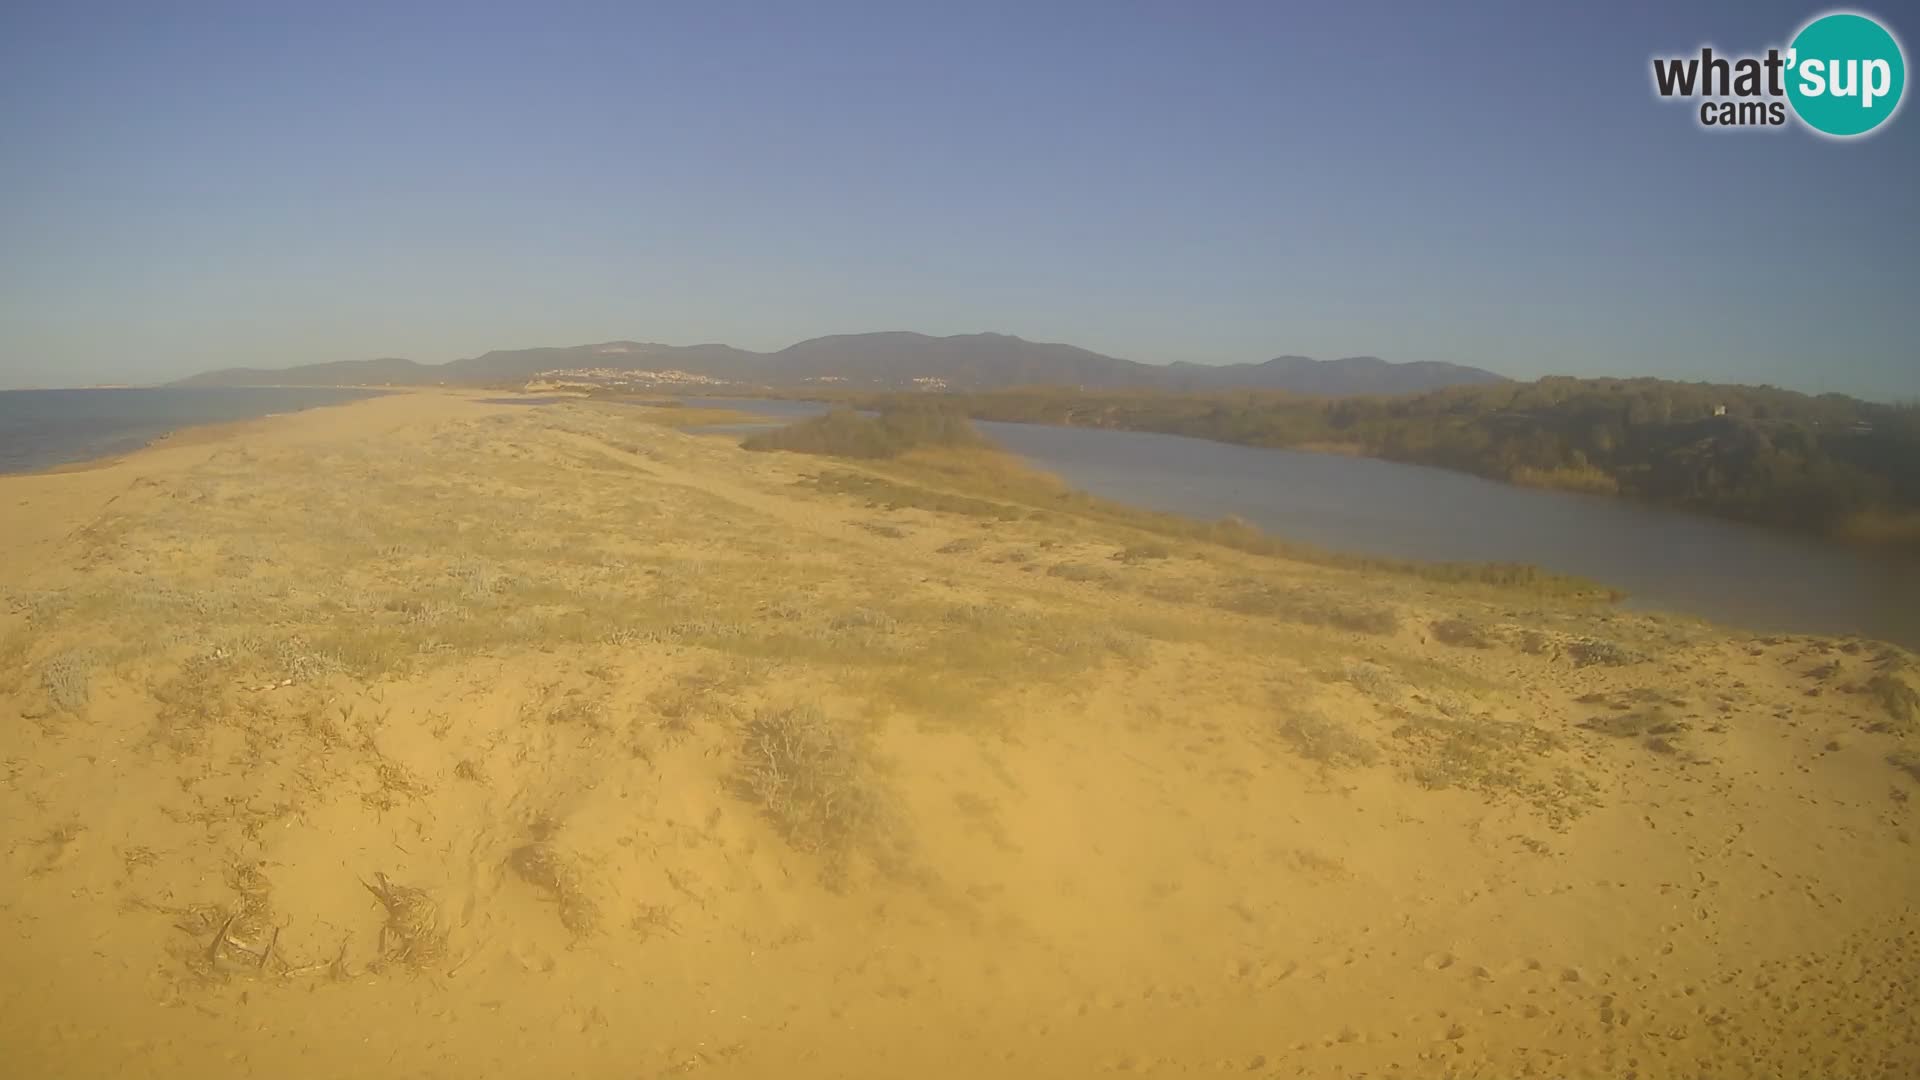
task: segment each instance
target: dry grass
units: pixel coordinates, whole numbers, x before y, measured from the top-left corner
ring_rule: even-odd
[[[1293,709],[1287,711],[1276,724],[1276,732],[1297,754],[1311,761],[1334,767],[1370,764],[1378,758],[1379,751],[1375,744],[1347,725],[1331,719],[1320,713]]]
[[[1669,736],[1685,731],[1686,725],[1663,707],[1658,705],[1642,711],[1618,712],[1592,718],[1578,724],[1582,728],[1606,735],[1619,738],[1646,736]]]
[[[1492,798],[1518,797],[1532,804],[1557,829],[1592,805],[1593,783],[1571,767],[1549,768],[1548,756],[1563,748],[1559,737],[1529,724],[1503,721],[1457,708],[1436,713],[1401,711],[1400,722],[1392,732],[1392,750],[1412,780],[1428,789],[1471,789]]]
[[[1300,624],[1374,635],[1391,635],[1399,626],[1399,616],[1392,608],[1367,600],[1296,587],[1282,586],[1254,580],[1242,580],[1232,584],[1224,595],[1215,600],[1215,607],[1238,613],[1280,619]]]
[[[1581,723],[1579,727],[1616,738],[1638,738],[1644,748],[1654,753],[1692,761],[1696,759],[1686,748],[1685,737],[1690,725],[1668,711],[1664,705],[1656,704],[1649,708],[1637,711],[1621,711],[1592,718]]]
[[[878,774],[863,738],[835,724],[811,705],[762,710],[744,724],[732,778],[738,795],[756,806],[782,838],[797,849],[838,861],[858,849],[881,851],[894,844],[898,823],[892,797]]]
[[[1494,645],[1492,637],[1481,625],[1460,617],[1452,617],[1432,622],[1429,628],[1435,640],[1448,646],[1483,649],[1490,648]]]
[[[801,483],[823,493],[845,495],[864,500],[868,507],[889,510],[912,509],[1005,521],[1020,520],[1029,516],[1029,511],[1000,502],[946,492],[866,474],[842,470],[824,470],[814,477]]]
[[[1907,682],[1898,671],[1882,671],[1866,684],[1867,691],[1885,712],[1887,719],[1875,726],[1881,729],[1905,733],[1911,733],[1920,730],[1920,692]]]
[[[1564,652],[1577,666],[1625,666],[1640,662],[1646,658],[1617,643],[1593,638],[1584,638],[1565,645]]]
[[[84,709],[90,697],[91,676],[96,660],[91,650],[80,649],[63,652],[48,659],[40,666],[40,680],[50,703],[58,709],[68,712],[78,712]]]

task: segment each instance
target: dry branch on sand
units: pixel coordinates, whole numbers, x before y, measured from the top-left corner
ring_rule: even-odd
[[[543,837],[517,848],[509,855],[508,865],[518,877],[542,892],[557,905],[560,921],[565,928],[577,937],[593,933],[600,925],[600,911],[587,891],[576,861],[545,837],[547,829],[538,827],[535,834]]]
[[[380,931],[379,952],[382,963],[418,966],[434,962],[445,956],[447,933],[441,926],[440,907],[425,890],[394,883],[383,873],[375,872],[373,883],[361,882],[385,910],[387,918]]]

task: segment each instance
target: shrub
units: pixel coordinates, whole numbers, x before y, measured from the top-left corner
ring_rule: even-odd
[[[1402,684],[1397,675],[1390,669],[1379,664],[1365,661],[1347,663],[1340,675],[1346,682],[1365,693],[1376,696],[1389,696],[1397,692]]]
[[[1350,631],[1380,635],[1392,634],[1398,627],[1398,616],[1392,609],[1361,604],[1343,604],[1325,603],[1302,612],[1303,621]]]
[[[805,705],[759,712],[745,726],[733,779],[738,795],[754,803],[785,840],[802,851],[839,855],[878,838],[888,829],[888,801],[860,739],[831,724],[816,708]]]
[[[1459,618],[1449,618],[1435,621],[1429,625],[1435,639],[1444,645],[1484,649],[1492,647],[1493,642],[1485,630],[1475,623]]]
[[[1076,582],[1104,582],[1112,579],[1112,575],[1102,568],[1076,563],[1064,562],[1050,565],[1045,573],[1049,576]]]
[[[492,565],[477,559],[467,559],[452,567],[449,572],[455,580],[461,593],[465,598],[476,601],[489,599],[505,585],[504,576]]]
[[[83,650],[72,650],[52,657],[42,665],[40,673],[42,684],[52,704],[58,708],[70,712],[77,712],[85,706],[90,696],[90,677],[93,661],[91,654]]]
[[[1867,691],[1877,700],[1888,715],[1891,724],[1883,723],[1881,727],[1899,731],[1910,731],[1920,724],[1920,693],[1898,676],[1890,673],[1880,673],[1867,683]]]
[[[1319,714],[1295,711],[1283,717],[1277,728],[1278,733],[1301,757],[1330,766],[1369,764],[1377,758],[1378,751],[1375,745],[1346,726]]]

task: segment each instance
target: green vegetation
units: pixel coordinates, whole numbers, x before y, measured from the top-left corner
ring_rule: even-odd
[[[848,410],[837,410],[783,428],[750,437],[741,444],[745,449],[760,451],[778,450],[864,459],[892,459],[914,449],[933,447],[978,446],[983,442],[963,413],[954,408],[928,407],[917,405],[893,407],[878,416],[868,416]]]
[[[1773,388],[1680,383],[1651,379],[1581,379],[1553,377],[1533,382],[1451,388],[1408,397],[1319,399],[1263,392],[1198,395],[1023,390],[940,397],[975,418],[1162,432],[1250,445],[1336,451],[1449,468],[1516,483],[1625,496],[1770,525],[1852,538],[1920,552],[1920,405],[1880,405],[1832,394],[1815,397]],[[922,399],[896,395],[867,400],[872,407]]]

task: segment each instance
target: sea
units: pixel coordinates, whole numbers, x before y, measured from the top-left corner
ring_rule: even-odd
[[[156,387],[25,390],[0,391],[0,473],[28,472],[130,452],[176,430],[204,424],[230,422],[342,403],[375,395],[380,391],[327,388],[249,388]]]

